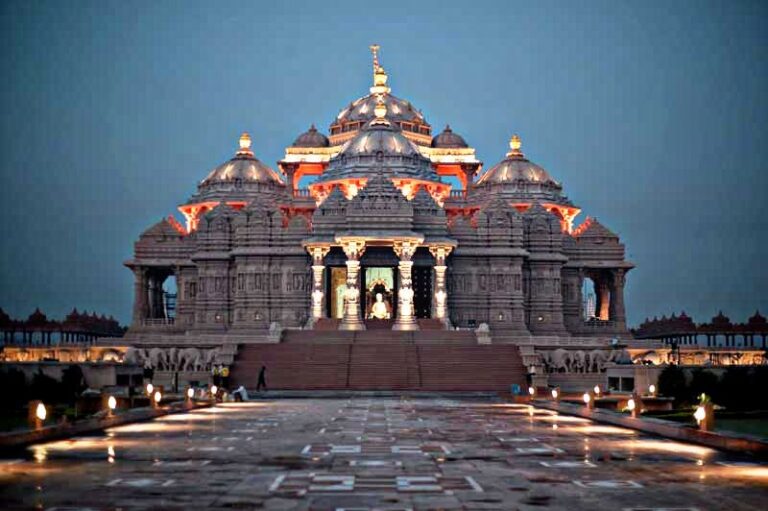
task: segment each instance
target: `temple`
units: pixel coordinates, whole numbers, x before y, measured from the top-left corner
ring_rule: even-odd
[[[137,240],[133,257],[124,264],[135,274],[133,320],[125,340],[137,346],[206,346],[228,354],[234,364],[247,344],[285,343],[299,335],[305,343],[362,339],[394,344],[406,339],[472,340],[476,344],[604,346],[611,339],[628,338],[623,290],[630,264],[618,235],[592,217],[575,224],[581,210],[564,194],[562,184],[524,154],[521,138],[514,134],[501,160],[486,169],[466,140],[448,126],[436,135],[423,113],[410,102],[394,95],[374,44],[372,82],[369,93],[342,108],[324,135],[313,125],[287,148],[276,170],[258,159],[251,136],[243,132],[232,158],[213,169],[197,186],[196,192],[178,208],[185,221],[170,216],[147,229]],[[525,353],[515,363],[522,368]]]

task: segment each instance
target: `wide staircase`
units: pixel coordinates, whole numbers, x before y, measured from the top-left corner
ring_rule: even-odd
[[[267,367],[267,383],[270,389],[299,390],[411,390],[434,391],[504,391],[509,389],[511,384],[525,384],[525,371],[517,346],[513,344],[478,345],[474,333],[470,331],[449,331],[428,328],[417,332],[405,332],[386,330],[372,330],[352,332],[334,330],[284,331],[282,342],[277,344],[244,344],[239,347],[231,376],[233,385],[243,385],[250,389],[256,387],[259,371],[262,365]]]

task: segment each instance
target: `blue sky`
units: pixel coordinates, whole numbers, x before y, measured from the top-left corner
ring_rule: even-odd
[[[627,301],[630,322],[683,309],[703,321],[721,310],[741,321],[759,308],[767,314],[768,257],[766,202],[768,187],[768,4],[764,2],[602,2],[287,2],[33,2],[5,0],[0,6],[0,201],[0,308],[23,318],[37,306],[56,317],[75,306],[130,319],[133,277],[121,264],[131,256],[133,240],[148,226],[176,210],[210,169],[232,156],[240,131],[251,131],[256,156],[273,166],[289,143],[313,122],[324,131],[341,108],[366,92],[371,80],[369,44],[378,42],[394,94],[412,101],[438,131],[448,122],[475,147],[486,168],[503,158],[511,133],[521,134],[524,153],[563,183],[567,195],[584,211],[620,234],[636,267],[628,276]]]

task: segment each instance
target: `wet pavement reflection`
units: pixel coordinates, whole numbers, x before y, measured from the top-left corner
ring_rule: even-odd
[[[691,444],[673,441],[532,407],[483,400],[368,398],[344,399],[291,399],[223,405],[186,414],[170,415],[148,422],[114,427],[101,434],[33,446],[14,458],[0,459],[0,507],[50,509],[247,508],[291,510],[507,510],[522,509],[583,510],[699,509],[760,510],[768,508],[768,463]]]

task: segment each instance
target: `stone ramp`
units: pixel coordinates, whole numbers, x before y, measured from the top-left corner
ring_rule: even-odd
[[[250,389],[256,387],[259,369],[263,365],[267,365],[267,382],[270,389],[295,390],[372,390],[473,391],[507,391],[512,383],[525,385],[525,370],[517,346],[512,344],[494,345],[479,345],[464,332],[387,332],[320,332],[294,331],[281,344],[248,344],[240,346],[231,375],[233,385],[243,385]]]

